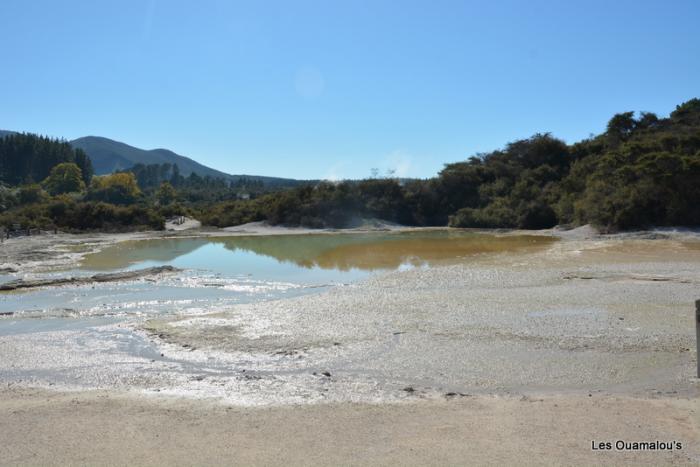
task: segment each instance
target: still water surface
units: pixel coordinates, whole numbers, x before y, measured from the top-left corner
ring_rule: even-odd
[[[123,242],[86,256],[77,269],[56,273],[60,275],[75,275],[149,267],[168,264],[184,270],[180,273],[152,280],[47,289],[24,293],[0,294],[0,312],[14,312],[16,317],[58,317],[148,315],[155,313],[193,313],[219,311],[233,304],[280,298],[315,292],[334,285],[351,283],[374,273],[417,267],[425,267],[469,261],[478,255],[544,248],[554,240],[548,237],[528,236],[498,236],[457,231],[438,230],[434,231],[391,233],[311,234],[302,235],[159,239]]]

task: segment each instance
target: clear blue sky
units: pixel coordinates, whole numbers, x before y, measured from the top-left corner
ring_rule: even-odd
[[[570,143],[602,130],[612,113],[629,110],[645,110],[667,115],[678,103],[700,95],[700,0],[570,1],[405,1],[177,1],[169,0],[69,1],[3,0],[0,9],[0,128],[71,138],[98,134],[144,148],[165,147],[226,172],[305,178],[350,178],[368,176],[372,167],[397,170],[402,176],[431,177],[446,163],[503,146],[508,141],[548,131]]]

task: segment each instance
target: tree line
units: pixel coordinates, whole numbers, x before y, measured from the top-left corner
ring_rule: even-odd
[[[651,113],[623,112],[611,118],[604,133],[570,145],[548,133],[539,134],[507,144],[503,149],[473,156],[466,161],[446,165],[437,177],[425,180],[374,179],[319,184],[266,195],[251,201],[230,201],[209,207],[200,216],[209,224],[221,226],[265,219],[274,224],[301,225],[312,227],[349,227],[362,218],[375,217],[414,226],[436,226],[539,229],[562,225],[593,224],[607,231],[655,226],[700,226],[700,127],[700,99],[693,99],[676,107],[668,118],[660,118]]]
[[[75,149],[66,141],[30,134],[17,134],[8,135],[0,139],[0,182],[10,185],[28,184],[42,182],[49,174],[51,169],[58,164],[66,162],[75,164],[79,167],[84,183],[89,183],[93,174],[92,162],[82,149]]]
[[[128,170],[102,177],[93,176],[88,156],[64,142],[31,135],[12,135],[0,141],[0,224],[21,221],[39,227],[43,224],[76,229],[127,228],[159,228],[167,215],[192,215],[209,225],[221,227],[264,220],[272,224],[314,227],[350,227],[373,217],[407,225],[536,229],[564,225],[593,224],[607,231],[655,226],[700,226],[700,112],[700,99],[693,99],[678,106],[666,119],[648,112],[614,114],[603,133],[570,145],[546,132],[509,143],[502,149],[473,156],[462,162],[449,164],[435,177],[418,181],[376,177],[357,181],[305,183],[290,189],[275,189],[255,180],[241,179],[235,182],[192,175],[183,178],[175,164],[137,165]]]

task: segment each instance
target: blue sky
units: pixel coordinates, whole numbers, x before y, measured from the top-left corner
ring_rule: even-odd
[[[700,6],[699,0],[635,1],[409,1],[177,1],[173,0],[61,1],[3,0],[0,10],[0,128],[40,133],[70,139],[87,135],[106,136],[141,148],[165,147],[226,172],[302,178],[352,178],[368,176],[373,167],[411,177],[434,176],[446,162],[462,160],[475,153],[499,148],[509,141],[548,131],[570,143],[602,130],[613,113],[629,110],[653,111],[666,116],[677,104],[700,95]]]

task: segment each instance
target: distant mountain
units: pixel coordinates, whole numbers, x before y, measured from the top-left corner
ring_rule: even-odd
[[[108,138],[93,136],[88,136],[69,141],[73,147],[82,149],[90,158],[96,175],[102,175],[121,170],[126,170],[139,163],[146,165],[151,164],[162,164],[166,163],[177,164],[181,175],[187,177],[193,172],[202,177],[209,176],[215,178],[222,178],[233,181],[243,178],[261,181],[271,187],[288,187],[297,185],[304,182],[299,180],[255,175],[233,175],[222,172],[203,165],[187,157],[179,155],[167,149],[160,149],[146,150],[134,147]],[[0,138],[18,133],[14,131],[0,130]]]
[[[229,178],[228,174],[210,168],[200,164],[193,160],[165,149],[144,150],[116,141],[104,137],[86,136],[69,142],[73,147],[82,149],[91,159],[95,173],[99,175],[111,173],[115,171],[127,169],[138,163],[147,164],[177,163],[182,175],[187,176],[194,172],[202,176],[208,175],[212,177]]]
[[[161,149],[145,150],[103,137],[87,136],[69,142],[73,147],[82,149],[91,159],[95,174],[99,175],[111,173],[115,171],[127,169],[138,163],[145,164],[161,164],[166,163],[177,164],[182,176],[188,176],[193,172],[202,177],[207,176],[215,178],[222,178],[234,181],[243,177],[262,181],[269,185],[285,186],[298,184],[298,180],[252,175],[233,175],[222,172],[203,165],[187,157],[179,155],[167,149]]]

